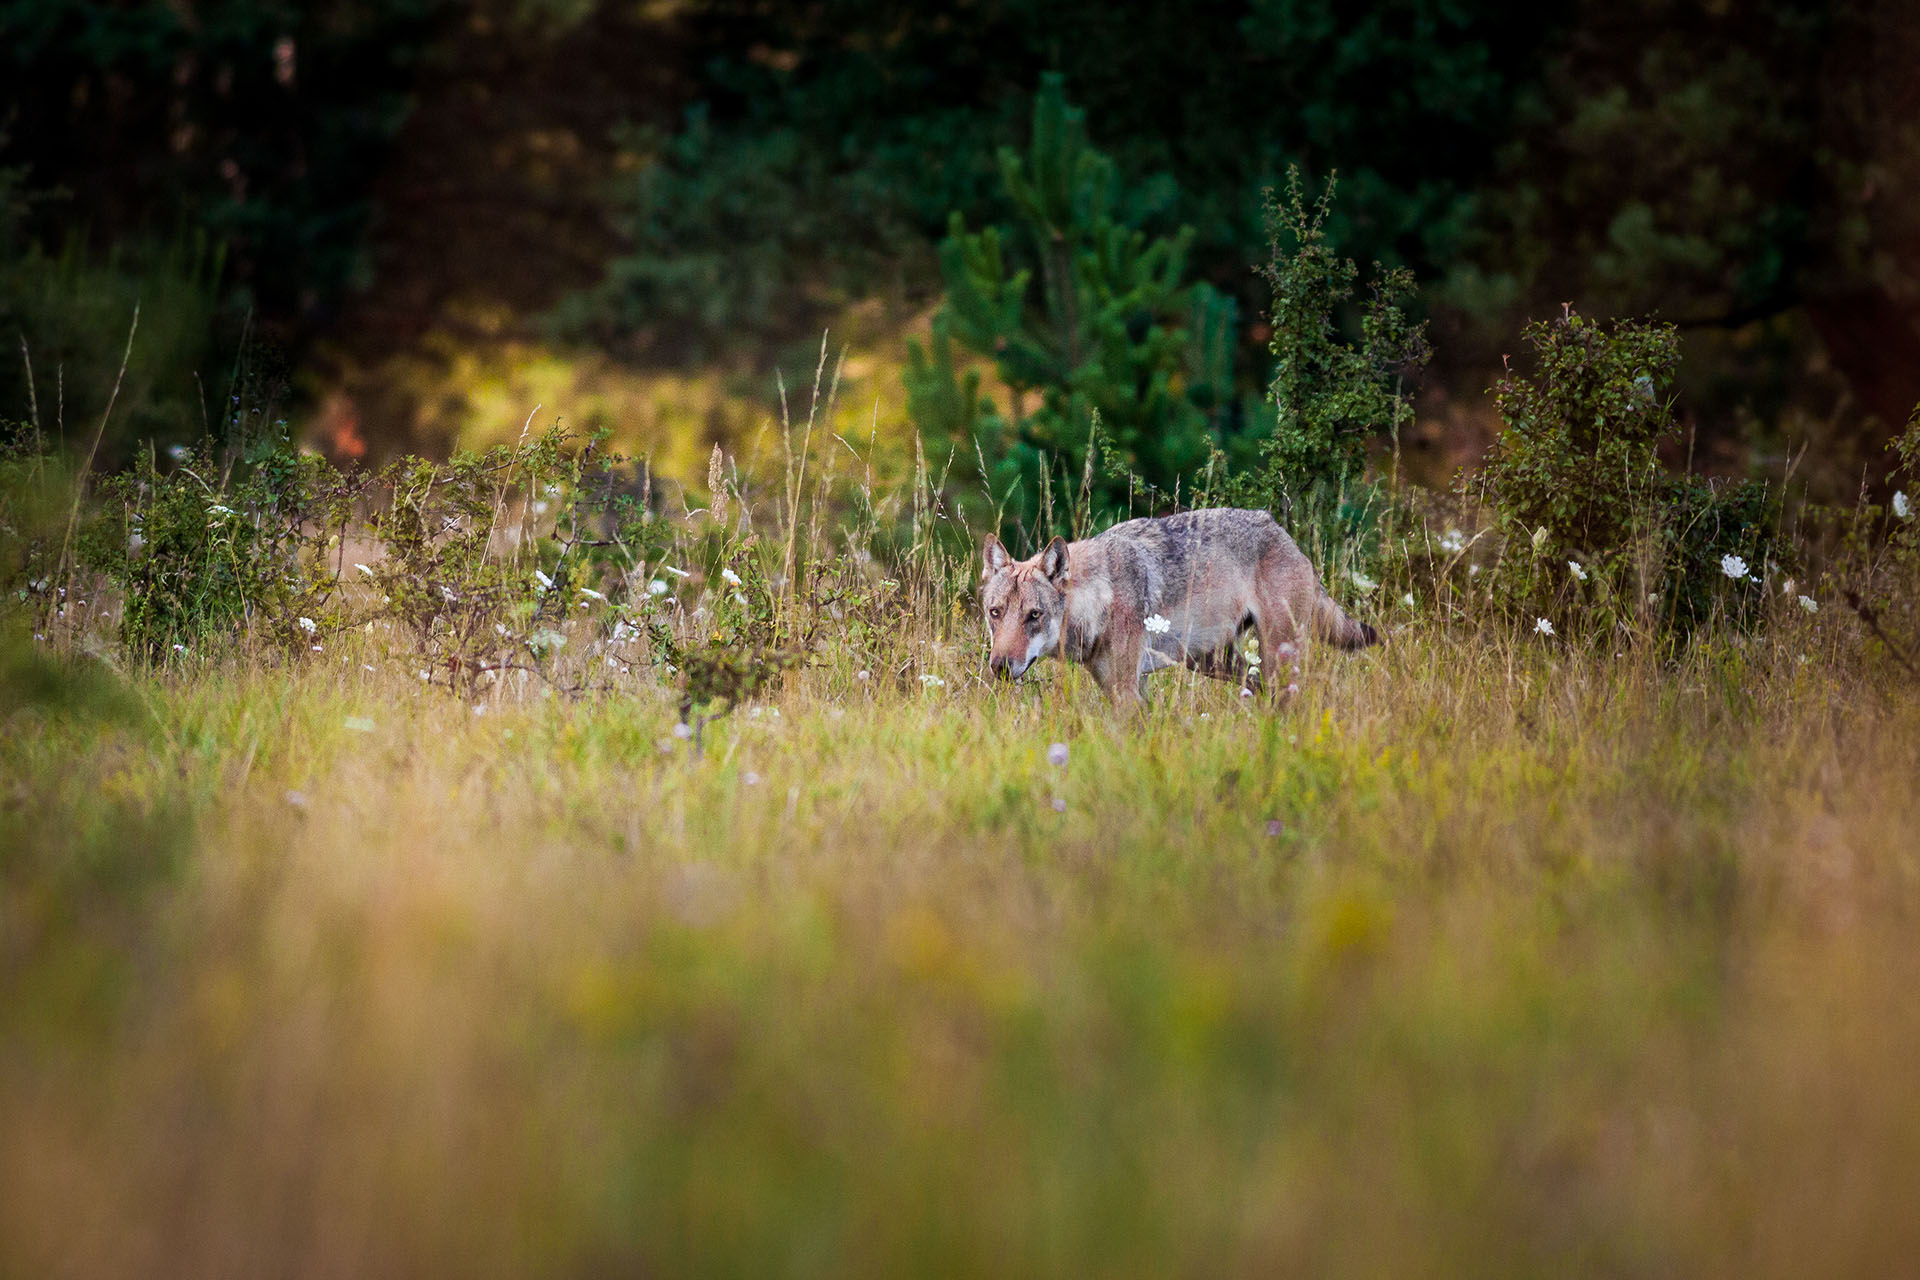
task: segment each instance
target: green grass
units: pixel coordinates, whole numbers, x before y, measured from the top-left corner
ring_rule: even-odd
[[[19,652],[8,667],[0,778],[0,1274],[1333,1275],[1886,1275],[1909,1268],[1920,1247],[1911,1191],[1920,1168],[1920,839],[1920,699],[1860,673],[1809,627],[1699,649],[1671,668],[1416,626],[1380,652],[1317,658],[1292,709],[1250,708],[1225,688],[1163,675],[1144,718],[1116,721],[1078,671],[1007,690],[979,684],[964,645],[927,657],[944,687],[863,682],[830,655],[762,705],[709,725],[703,755],[673,737],[673,696],[643,680],[628,695],[573,701],[503,685],[475,707],[362,662],[350,639],[296,672],[236,660],[134,678]]]

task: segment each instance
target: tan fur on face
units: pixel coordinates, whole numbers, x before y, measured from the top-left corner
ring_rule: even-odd
[[[1067,574],[1062,570],[1049,577],[1047,560],[1055,551],[1054,544],[1030,561],[1013,562],[996,538],[989,541],[985,555],[987,568],[979,591],[990,642],[989,669],[1018,678],[1035,660],[1057,649],[1063,627],[1067,598]],[[1062,562],[1064,566],[1064,544],[1055,539]]]

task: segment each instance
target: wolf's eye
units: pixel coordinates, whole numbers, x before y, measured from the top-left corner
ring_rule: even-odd
[[[989,610],[989,617],[994,620],[998,620],[1002,615],[1003,610],[999,607],[995,607]]]
[[[1037,622],[1041,620],[1042,616],[1042,611],[1036,608],[1030,611],[1027,616],[1029,622]]]

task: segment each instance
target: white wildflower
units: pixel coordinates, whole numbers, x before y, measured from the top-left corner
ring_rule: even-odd
[[[668,565],[662,565],[663,571],[667,573],[683,579],[687,578],[691,576],[690,572]]]
[[[870,671],[863,669],[856,671],[855,676],[856,680],[863,682],[869,681],[871,677]]]
[[[1545,636],[1552,636],[1556,634],[1553,626],[1547,618],[1540,617],[1536,619],[1535,632]]]
[[[1047,753],[1047,760],[1052,766],[1064,768],[1069,760],[1069,747],[1063,742],[1054,742],[1049,747]]]
[[[934,674],[924,674],[920,676],[921,683],[925,686],[931,688],[944,686],[946,683],[944,679]]]
[[[1578,581],[1584,582],[1588,580],[1588,574],[1582,565],[1578,561],[1568,560],[1568,567],[1573,577]]]
[[[297,618],[297,623],[300,628],[309,635],[315,634],[317,630],[317,625],[314,620],[308,617],[302,616]]]
[[[1798,603],[1803,610],[1810,614],[1817,613],[1818,609],[1818,603],[1811,597],[1803,594],[1798,597]]]
[[[593,600],[601,601],[605,601],[607,597],[603,594],[594,589],[582,586],[579,590],[581,594],[588,597]]]
[[[664,580],[656,578],[650,581],[648,588],[649,594],[657,597],[665,595],[669,589],[668,585]]]
[[[1440,539],[1438,544],[1441,550],[1449,554],[1457,554],[1465,550],[1466,542],[1464,535],[1456,528],[1449,527],[1444,533]]]
[[[1400,602],[1405,606],[1410,608],[1416,606],[1416,600],[1413,593],[1409,592],[1404,594]]]
[[[1469,577],[1477,576],[1481,570],[1481,566],[1477,563],[1470,563],[1468,571]]]
[[[1369,578],[1357,569],[1350,569],[1348,575],[1355,587],[1363,594],[1369,593],[1378,587],[1378,582]]]
[[[1748,564],[1742,557],[1732,554],[1727,554],[1722,557],[1720,562],[1722,571],[1728,578],[1737,581],[1748,577]]]
[[[611,636],[612,642],[618,644],[625,643],[634,639],[638,636],[638,629],[622,620],[617,622]]]
[[[672,730],[673,738],[683,740],[691,739],[693,732],[691,726],[683,721],[675,724]]]
[[[1908,497],[1903,491],[1896,491],[1892,498],[1892,509],[1894,514],[1901,519],[1907,519],[1911,513],[1911,508]]]
[[[354,567],[359,571],[370,578],[374,576],[374,570],[367,565],[367,564],[356,562]]]
[[[722,568],[720,575],[723,581],[731,586],[738,587],[742,586],[742,580],[738,574],[730,568]]]
[[[731,594],[734,601],[743,606],[747,606],[749,602],[742,592],[736,591]]]
[[[1549,537],[1549,533],[1547,527],[1543,525],[1535,529],[1531,537],[1531,545],[1536,552],[1542,551],[1546,545]]]
[[[754,771],[749,770],[744,773],[742,777],[743,783],[748,786],[757,786],[761,781],[761,775]]]
[[[1167,634],[1171,628],[1170,620],[1156,613],[1146,618],[1144,622],[1145,629],[1151,634]]]
[[[533,576],[535,582],[544,590],[551,589],[553,585],[553,579],[542,571],[535,569]]]

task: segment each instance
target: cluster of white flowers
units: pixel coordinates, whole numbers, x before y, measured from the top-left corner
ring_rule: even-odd
[[[1723,572],[1729,579],[1737,581],[1749,578],[1749,567],[1747,563],[1742,557],[1732,554],[1725,554],[1721,560],[1721,567]]]
[[[663,579],[655,578],[648,583],[648,594],[657,597],[665,595],[669,589],[668,585]]]
[[[1896,491],[1892,498],[1892,509],[1894,514],[1901,519],[1907,519],[1911,513],[1911,508],[1908,497],[1903,491]]]
[[[1811,597],[1803,594],[1798,597],[1798,603],[1803,610],[1811,614],[1818,612],[1818,603]]]
[[[1546,617],[1538,617],[1534,628],[1537,634],[1547,636],[1552,636],[1556,634],[1553,625]]]
[[[945,685],[946,681],[942,678],[933,674],[922,674],[919,679],[923,685],[929,688],[941,687]]]
[[[1350,569],[1348,575],[1355,587],[1363,594],[1369,593],[1378,587],[1378,582],[1369,578],[1357,569]]]
[[[1143,624],[1148,632],[1156,635],[1169,633],[1171,626],[1170,620],[1156,613],[1146,618]]]
[[[1584,582],[1588,580],[1588,574],[1582,565],[1577,561],[1569,559],[1568,564],[1569,571],[1577,581]]]
[[[1438,543],[1439,549],[1449,554],[1458,554],[1466,549],[1466,540],[1464,534],[1456,528],[1449,527],[1443,534]]]
[[[309,635],[315,634],[317,630],[317,625],[313,619],[304,616],[297,617],[297,623],[302,630]]]
[[[730,568],[723,568],[720,575],[723,581],[729,585],[737,588],[742,585],[742,580],[738,574]]]

